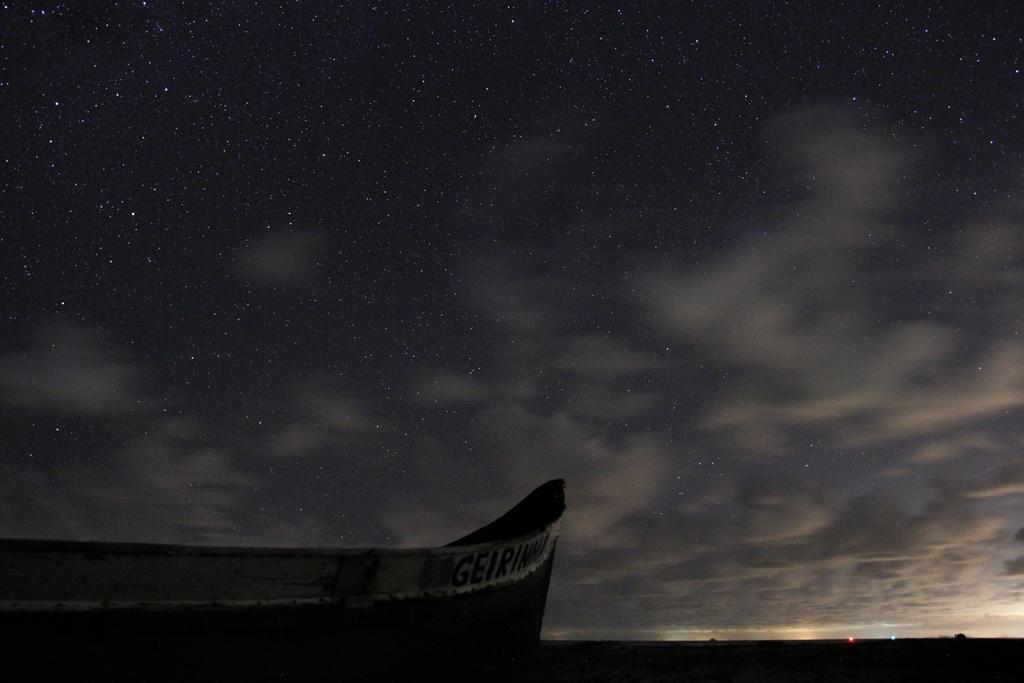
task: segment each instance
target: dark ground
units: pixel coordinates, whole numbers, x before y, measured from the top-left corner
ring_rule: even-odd
[[[586,642],[566,643],[544,642],[526,681],[676,681],[685,682],[738,681],[749,682],[860,681],[876,683],[886,681],[1024,681],[1024,640],[982,639],[955,640],[951,639],[910,639],[848,642],[842,641],[699,642],[661,643]]]

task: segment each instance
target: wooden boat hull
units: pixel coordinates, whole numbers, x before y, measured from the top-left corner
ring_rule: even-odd
[[[426,599],[397,602],[360,611],[336,606],[277,607],[259,610],[196,611],[186,615],[87,613],[57,623],[47,617],[3,619],[0,626],[8,661],[31,661],[33,673],[89,675],[94,680],[265,680],[378,679],[421,671],[445,671],[454,676],[475,671],[510,672],[528,662],[539,637],[552,562],[550,556],[536,574],[510,588],[491,590],[446,600]]]
[[[411,550],[286,550],[0,540],[0,650],[9,658],[34,662],[34,672],[138,680],[299,680],[384,678],[422,672],[511,671],[527,660],[539,641],[559,522],[551,513],[522,515],[522,504],[500,520],[447,547]],[[487,531],[518,510],[524,521],[503,531],[520,533],[529,523],[545,523],[526,534],[511,538]]]

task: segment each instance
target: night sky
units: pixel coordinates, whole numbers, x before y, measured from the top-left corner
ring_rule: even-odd
[[[568,500],[545,622],[547,638],[876,637],[943,634],[1024,636],[1024,11],[1018,3],[734,3],[451,5],[434,3],[24,2],[0,4],[0,536],[275,546],[407,546],[444,544],[488,521],[548,478],[565,477]]]

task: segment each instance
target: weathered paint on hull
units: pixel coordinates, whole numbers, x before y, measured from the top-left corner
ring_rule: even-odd
[[[0,619],[5,661],[33,662],[33,674],[73,675],[84,680],[228,681],[233,680],[347,680],[386,679],[396,676],[457,676],[477,672],[510,674],[528,660],[539,639],[553,559],[550,555],[538,571],[515,585],[451,598],[398,601],[365,608],[308,605],[232,610],[200,610],[178,615],[104,612],[4,615]]]
[[[94,680],[251,680],[392,679],[396,676],[458,677],[459,672],[510,673],[528,657],[539,641],[560,516],[564,506],[561,480],[545,484],[500,519],[447,547],[404,550],[349,550],[229,548],[39,541],[0,541],[0,654],[5,662],[27,663],[34,676],[45,674]]]

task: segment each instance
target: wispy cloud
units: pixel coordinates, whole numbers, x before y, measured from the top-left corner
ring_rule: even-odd
[[[814,110],[785,118],[776,124],[795,169],[811,188],[770,233],[696,269],[651,262],[636,279],[653,327],[662,338],[696,345],[720,365],[737,369],[736,380],[724,399],[706,410],[704,426],[727,435],[742,448],[769,452],[786,447],[784,434],[791,429],[822,429],[847,446],[872,444],[965,427],[1024,406],[1024,345],[1012,335],[980,337],[962,329],[973,322],[942,308],[951,293],[964,287],[963,274],[972,273],[1011,297],[1005,269],[1000,285],[983,273],[1005,243],[1006,226],[974,233],[975,248],[950,267],[950,256],[923,257],[903,251],[896,205],[898,189],[910,176],[910,156],[880,136],[854,125],[845,115],[829,110]],[[885,268],[884,263],[908,259],[912,268]],[[928,282],[917,280],[918,270],[928,272]]]
[[[239,535],[249,516],[245,499],[258,479],[240,465],[237,456],[210,445],[210,437],[195,418],[155,417],[147,419],[148,429],[106,458],[70,463],[62,469],[45,473],[22,466],[4,465],[0,497],[6,510],[0,533],[10,536],[48,536],[68,539],[161,542],[213,542]]]
[[[380,435],[385,425],[379,417],[374,417],[365,404],[355,392],[328,378],[311,378],[298,383],[292,392],[285,411],[287,418],[283,424],[276,426],[268,438],[270,451],[276,455],[292,458],[316,455],[325,449],[336,448],[355,442],[364,443]]]
[[[319,231],[309,230],[299,231],[277,231],[260,235],[253,239],[239,257],[239,267],[242,273],[254,279],[270,284],[294,285],[310,279],[315,269],[318,250],[322,244],[324,237]]]
[[[36,328],[31,338],[31,344],[27,350],[0,358],[0,389],[3,401],[9,404],[50,412],[89,415],[120,415],[139,410],[145,405],[140,383],[143,374],[138,366],[120,355],[100,329],[87,326],[48,324]]]

